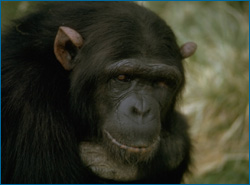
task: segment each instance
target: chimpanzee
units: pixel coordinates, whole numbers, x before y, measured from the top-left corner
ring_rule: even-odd
[[[13,25],[2,37],[2,61],[1,65],[2,101],[1,109],[2,117],[2,159],[2,183],[180,183],[185,172],[189,172],[191,144],[187,130],[188,128],[185,118],[175,110],[176,102],[183,88],[185,80],[182,60],[192,55],[196,49],[196,43],[189,42],[179,47],[174,34],[168,25],[154,13],[132,2],[47,2],[35,11],[24,17],[15,21]]]

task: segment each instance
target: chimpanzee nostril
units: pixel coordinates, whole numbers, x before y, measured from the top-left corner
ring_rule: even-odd
[[[143,116],[147,116],[150,112],[150,108],[144,112],[143,115]]]
[[[132,113],[137,115],[141,113],[140,112],[137,108],[133,106],[131,109]]]
[[[148,107],[143,107],[143,106],[139,108],[138,106],[132,106],[131,110],[132,114],[137,115],[145,116],[150,112],[150,108]]]

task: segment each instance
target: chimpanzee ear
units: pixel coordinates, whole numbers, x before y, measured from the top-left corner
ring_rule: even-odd
[[[181,56],[182,54],[183,59],[186,58],[187,58],[193,55],[195,52],[197,48],[197,44],[193,42],[188,42],[184,44],[180,47]]]
[[[55,38],[54,45],[54,52],[57,59],[61,64],[64,68],[66,70],[71,70],[73,67],[72,60],[76,55],[79,49],[82,47],[83,43],[83,39],[81,35],[78,32],[71,28],[63,26],[60,26],[58,30],[57,34]]]

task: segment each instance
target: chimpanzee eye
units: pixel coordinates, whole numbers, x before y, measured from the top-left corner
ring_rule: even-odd
[[[117,76],[116,79],[123,82],[130,82],[132,80],[131,76],[123,74],[121,74]]]
[[[160,87],[164,88],[168,87],[168,84],[164,81],[161,81],[157,82],[157,85]]]
[[[170,88],[174,88],[176,85],[175,81],[171,80],[162,80],[164,81],[159,81],[158,80],[157,85],[162,88],[168,88],[166,87]]]

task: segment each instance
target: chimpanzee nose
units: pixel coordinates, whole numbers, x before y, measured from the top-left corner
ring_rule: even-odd
[[[151,109],[147,102],[146,101],[142,99],[143,100],[138,101],[138,99],[133,106],[132,104],[131,110],[132,114],[136,116],[140,116],[144,117],[148,115],[149,114]]]
[[[144,96],[135,94],[131,94],[131,95],[125,98],[121,103],[118,108],[117,114],[122,123],[126,123],[127,125],[131,123],[132,125],[136,123],[141,124],[153,125],[154,120],[159,116],[159,108],[158,104],[155,99],[150,96]]]
[[[123,99],[119,105],[116,114],[118,122],[117,125],[115,121],[112,126],[117,128],[117,130],[122,130],[118,134],[122,134],[124,138],[128,138],[125,143],[129,146],[148,146],[158,137],[161,128],[159,103],[152,96],[148,95],[144,95],[133,93]]]

